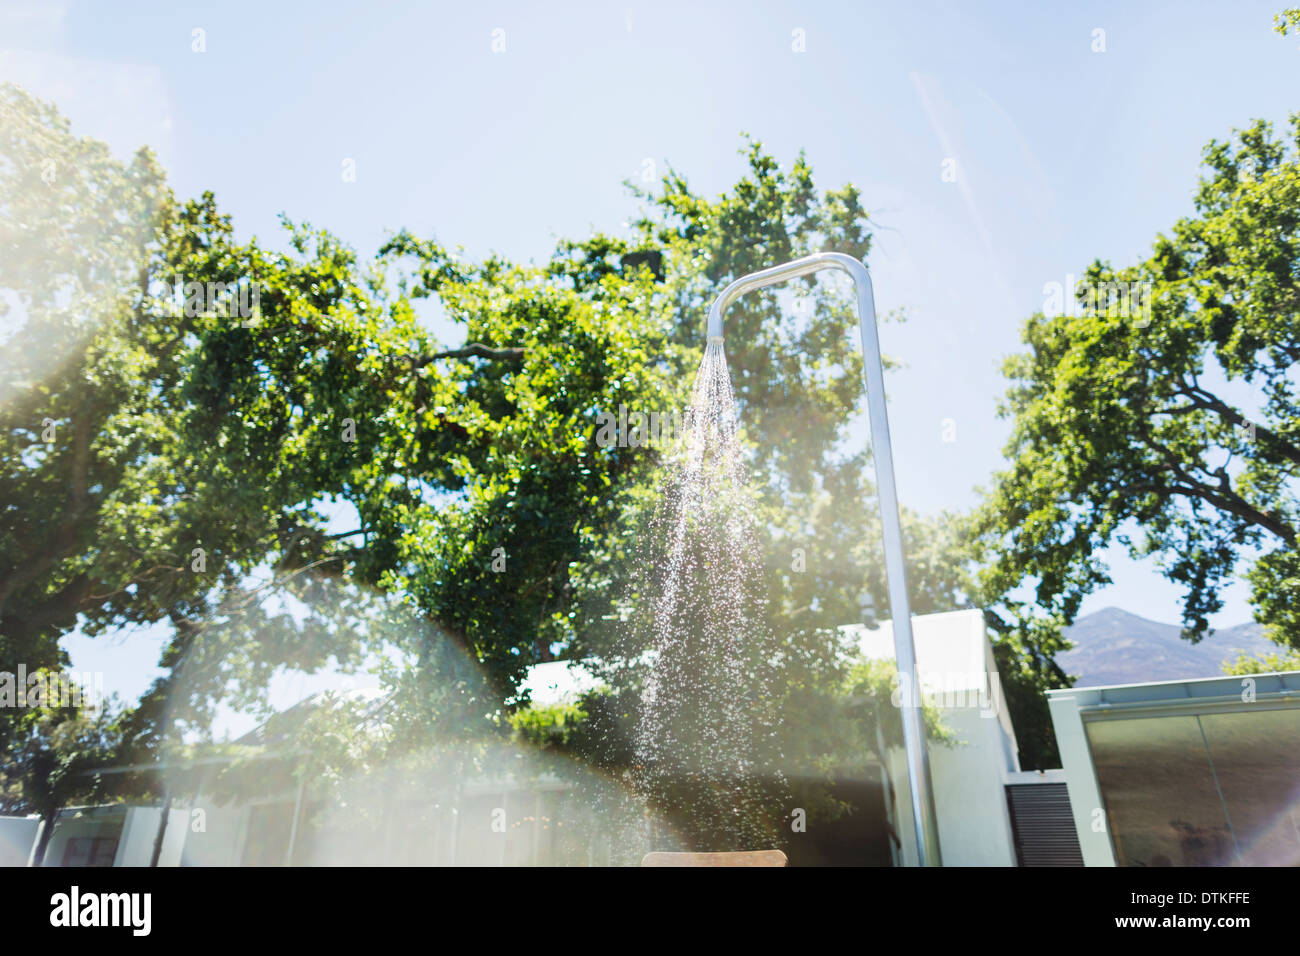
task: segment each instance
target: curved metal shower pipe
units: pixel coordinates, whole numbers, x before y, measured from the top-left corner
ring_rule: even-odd
[[[865,264],[846,254],[823,251],[736,279],[725,288],[710,308],[707,326],[708,341],[722,343],[722,319],[728,305],[747,292],[827,269],[838,269],[849,274],[856,287],[866,389],[877,485],[879,493],[893,633],[900,684],[905,696],[902,702],[902,725],[910,788],[910,799],[920,864],[937,867],[941,861],[929,765],[925,747],[922,701],[912,632],[905,574],[903,543],[885,397],[882,360],[880,352],[871,279]]]

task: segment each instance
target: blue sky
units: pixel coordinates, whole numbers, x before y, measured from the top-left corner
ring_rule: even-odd
[[[517,259],[544,260],[557,238],[620,228],[636,209],[621,182],[672,163],[698,190],[716,194],[742,174],[741,131],[755,135],[786,165],[802,147],[823,187],[856,182],[877,225],[871,261],[879,311],[906,308],[908,323],[882,327],[882,347],[906,365],[889,380],[892,427],[902,502],[923,511],[968,508],[999,462],[1008,425],[996,417],[1002,357],[1017,349],[1019,320],[1043,306],[1045,284],[1077,276],[1094,257],[1129,264],[1190,207],[1202,145],[1260,117],[1283,124],[1300,88],[1298,41],[1271,32],[1275,2],[1046,4],[866,3],[369,4],[228,2],[216,5],[0,3],[0,75],[57,102],[79,133],[104,139],[122,156],[144,142],[155,148],[182,196],[212,189],[242,235],[278,243],[278,213],[328,228],[368,255],[389,232],[404,226],[480,256],[492,250]],[[1113,604],[1160,621],[1178,620],[1177,593],[1147,565],[1116,561],[1116,585],[1091,599],[1084,612]],[[137,635],[113,648],[73,639],[74,665],[109,669],[108,683],[137,694],[147,681],[148,642]],[[1249,618],[1244,590],[1236,586],[1216,624],[1229,625]],[[945,159],[956,160],[957,182],[941,177]],[[954,419],[956,442],[943,441],[943,420]],[[356,182],[344,182],[344,161],[355,161]],[[300,681],[277,696],[315,686]]]

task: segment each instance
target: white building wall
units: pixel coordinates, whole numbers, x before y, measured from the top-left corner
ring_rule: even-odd
[[[162,809],[150,807],[130,807],[127,812],[113,866],[146,867],[151,863],[153,851],[162,817]],[[159,866],[175,866],[179,864],[188,829],[189,813],[184,809],[172,809],[169,814],[168,823],[159,858]]]
[[[1015,866],[1017,862],[1005,787],[1008,769],[1004,761],[1005,751],[1000,724],[996,719],[981,716],[979,709],[944,710],[942,719],[962,743],[954,747],[930,746],[930,755],[942,860],[945,866]]]
[[[0,820],[0,866],[8,867],[17,866],[26,866],[34,849],[40,829],[40,821],[38,817],[2,816]]]
[[[930,743],[928,750],[942,861],[945,866],[1016,866],[1017,860],[1005,786],[1019,771],[1018,750],[981,610],[968,610],[913,617],[912,630],[922,689],[940,710],[942,723],[956,735],[954,746]],[[902,848],[902,865],[918,865],[905,755],[901,747],[891,748],[888,763],[893,790],[894,826]],[[893,629],[886,621],[878,629],[850,628],[868,658],[894,660]]]
[[[190,830],[187,834],[183,851],[182,866],[239,866],[246,831],[249,808],[243,805],[218,806],[200,803],[204,812],[202,818],[202,830],[194,830],[195,819],[191,816]]]

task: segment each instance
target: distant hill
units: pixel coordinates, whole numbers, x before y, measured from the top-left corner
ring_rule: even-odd
[[[1065,671],[1078,677],[1075,686],[1092,686],[1221,676],[1223,662],[1236,659],[1242,652],[1252,656],[1279,652],[1281,648],[1264,637],[1262,625],[1253,622],[1219,630],[1196,645],[1181,639],[1179,627],[1149,620],[1111,606],[1079,619],[1064,633],[1077,647],[1058,656],[1057,661]]]

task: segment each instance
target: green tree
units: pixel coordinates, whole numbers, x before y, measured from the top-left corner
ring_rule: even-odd
[[[121,617],[133,598],[121,592],[105,600],[96,597],[116,589],[98,574],[97,548],[103,504],[124,484],[132,485],[128,462],[148,456],[158,437],[149,408],[137,405],[139,371],[150,360],[131,338],[118,334],[132,321],[131,309],[166,195],[155,162],[143,151],[128,166],[114,161],[103,144],[74,138],[53,107],[34,100],[12,85],[0,86],[0,287],[10,294],[0,300],[0,311],[7,319],[0,361],[0,498],[5,512],[0,532],[0,622],[5,661],[24,661],[31,668],[61,664],[56,639],[72,628],[82,610],[99,604],[107,618]]]
[[[1279,35],[1286,36],[1293,30],[1300,30],[1300,8],[1289,8],[1274,16],[1274,29]]]
[[[323,495],[352,505],[361,522],[352,541],[327,541],[317,512],[306,558],[329,561],[348,578],[401,597],[429,625],[403,644],[414,664],[401,679],[414,714],[432,717],[435,707],[423,699],[446,678],[446,658],[477,663],[490,682],[479,717],[504,732],[490,712],[509,696],[529,665],[556,657],[611,656],[620,637],[615,622],[631,613],[625,583],[637,560],[630,547],[653,500],[661,449],[598,443],[598,413],[680,410],[700,352],[705,309],[722,286],[737,274],[827,247],[865,256],[870,238],[856,189],[818,191],[802,156],[787,173],[755,143],[749,143],[745,178],[715,202],[696,197],[674,171],[652,195],[631,239],[602,235],[562,245],[541,269],[492,259],[470,264],[435,241],[400,232],[386,244],[364,282],[349,258],[332,274],[270,287],[263,293],[261,322],[252,329],[223,325],[202,331],[192,372],[186,443],[207,474],[240,475],[268,510],[314,509]],[[856,323],[851,302],[834,283],[801,283],[799,305],[774,291],[737,305],[728,318],[728,354],[749,442],[751,474],[763,500],[771,625],[807,652],[834,642],[835,627],[858,619],[868,594],[881,614],[889,611],[865,454],[845,458],[837,449],[862,401],[860,358],[848,333]],[[910,559],[919,613],[961,606],[969,589],[952,522],[907,515]],[[244,263],[234,271],[278,278],[293,273],[295,259],[234,242],[224,231],[194,245],[205,255]],[[461,343],[436,343],[416,318],[417,305],[432,298],[465,332]],[[590,728],[625,727],[638,677],[618,695],[598,703]],[[328,235],[293,226],[297,252],[334,241]],[[795,547],[806,550],[811,574],[790,568]],[[339,440],[344,416],[356,422],[356,443]],[[205,275],[213,266],[197,261],[189,270]],[[602,753],[622,746],[602,739]]]
[[[0,364],[0,497],[6,518],[0,528],[0,660],[32,669],[66,663],[57,641],[75,627],[92,636],[134,625],[169,622],[177,633],[162,662],[167,668],[193,656],[193,643],[209,622],[239,620],[245,629],[262,632],[258,641],[211,641],[203,650],[205,666],[189,668],[189,684],[210,690],[232,681],[249,686],[285,660],[313,667],[341,646],[299,639],[306,625],[283,614],[266,615],[266,594],[301,584],[289,574],[252,581],[253,573],[273,562],[280,541],[292,537],[273,515],[249,506],[258,491],[245,487],[242,510],[231,504],[236,495],[213,493],[219,477],[204,473],[185,447],[178,425],[191,410],[185,388],[195,339],[210,325],[239,322],[222,303],[204,301],[196,308],[183,308],[171,293],[175,281],[236,282],[241,276],[216,269],[186,273],[196,238],[223,228],[210,202],[177,205],[147,150],[125,165],[114,160],[102,143],[75,137],[53,107],[8,84],[0,89],[0,283],[9,317]],[[201,725],[209,712],[191,716]]]
[[[1007,451],[1011,467],[999,473],[973,528],[987,561],[980,584],[996,603],[1021,660],[1037,662],[1031,682],[1058,687],[1066,679],[1051,659],[1064,647],[1059,628],[1073,621],[1085,596],[1111,581],[1101,551],[1119,544],[1136,559],[1155,557],[1164,575],[1182,588],[1184,636],[1196,642],[1208,632],[1208,616],[1221,608],[1220,588],[1247,562],[1256,617],[1279,644],[1300,647],[1300,560],[1295,547],[1300,514],[1295,481],[1300,464],[1300,413],[1293,370],[1300,353],[1300,117],[1293,117],[1291,142],[1275,138],[1269,123],[1257,122],[1227,142],[1211,142],[1204,151],[1205,170],[1195,197],[1195,212],[1158,237],[1149,259],[1122,270],[1097,261],[1087,270],[1076,310],[1068,302],[1028,319],[1022,333],[1029,350],[1008,360],[1004,371],[1013,382],[1002,411],[1015,422]]]
[[[103,778],[91,772],[111,765],[119,745],[119,733],[113,712],[108,706],[71,708],[52,706],[42,706],[24,710],[3,751],[5,787],[4,809],[8,812],[37,813],[43,823],[33,858],[33,866],[42,865],[60,811],[78,802],[92,804],[110,795]]]
[[[1241,654],[1235,661],[1227,662],[1223,668],[1224,673],[1230,675],[1246,675],[1292,671],[1300,670],[1300,652],[1292,650],[1286,652],[1265,654],[1255,657]]]
[[[315,668],[330,658],[354,665],[367,650],[397,647],[405,660],[386,675],[400,697],[391,745],[415,751],[434,729],[508,734],[501,710],[531,663],[606,650],[639,520],[654,496],[659,450],[597,441],[601,413],[680,410],[699,355],[705,308],[726,280],[751,269],[827,247],[865,256],[871,238],[856,189],[817,191],[802,156],[786,172],[754,142],[746,146],[747,175],[716,201],[695,196],[677,173],[669,173],[628,240],[601,235],[565,244],[541,267],[464,260],[435,241],[399,232],[367,263],[330,233],[285,220],[285,249],[240,241],[212,195],[175,201],[146,153],[130,167],[115,163],[101,145],[74,138],[53,108],[5,87],[4,288],[18,292],[21,324],[7,333],[3,497],[11,524],[0,537],[8,575],[0,606],[6,659],[61,664],[56,641],[75,625],[88,634],[165,620],[173,627],[161,677],[123,722],[122,758],[139,764],[187,754],[187,735],[206,733],[216,701],[256,705],[276,667]],[[851,302],[835,284],[804,282],[795,302],[775,290],[739,303],[728,316],[728,349],[765,517],[773,625],[815,648],[859,614],[868,593],[888,612],[864,455],[844,459],[838,448],[862,398]],[[920,611],[960,606],[968,589],[949,523],[906,516]],[[431,299],[463,333],[439,343],[419,317]],[[805,548],[811,575],[789,569],[792,549]],[[339,514],[355,515],[355,529],[330,531]],[[67,178],[41,179],[49,155]],[[56,421],[52,444],[36,428],[45,416]]]

